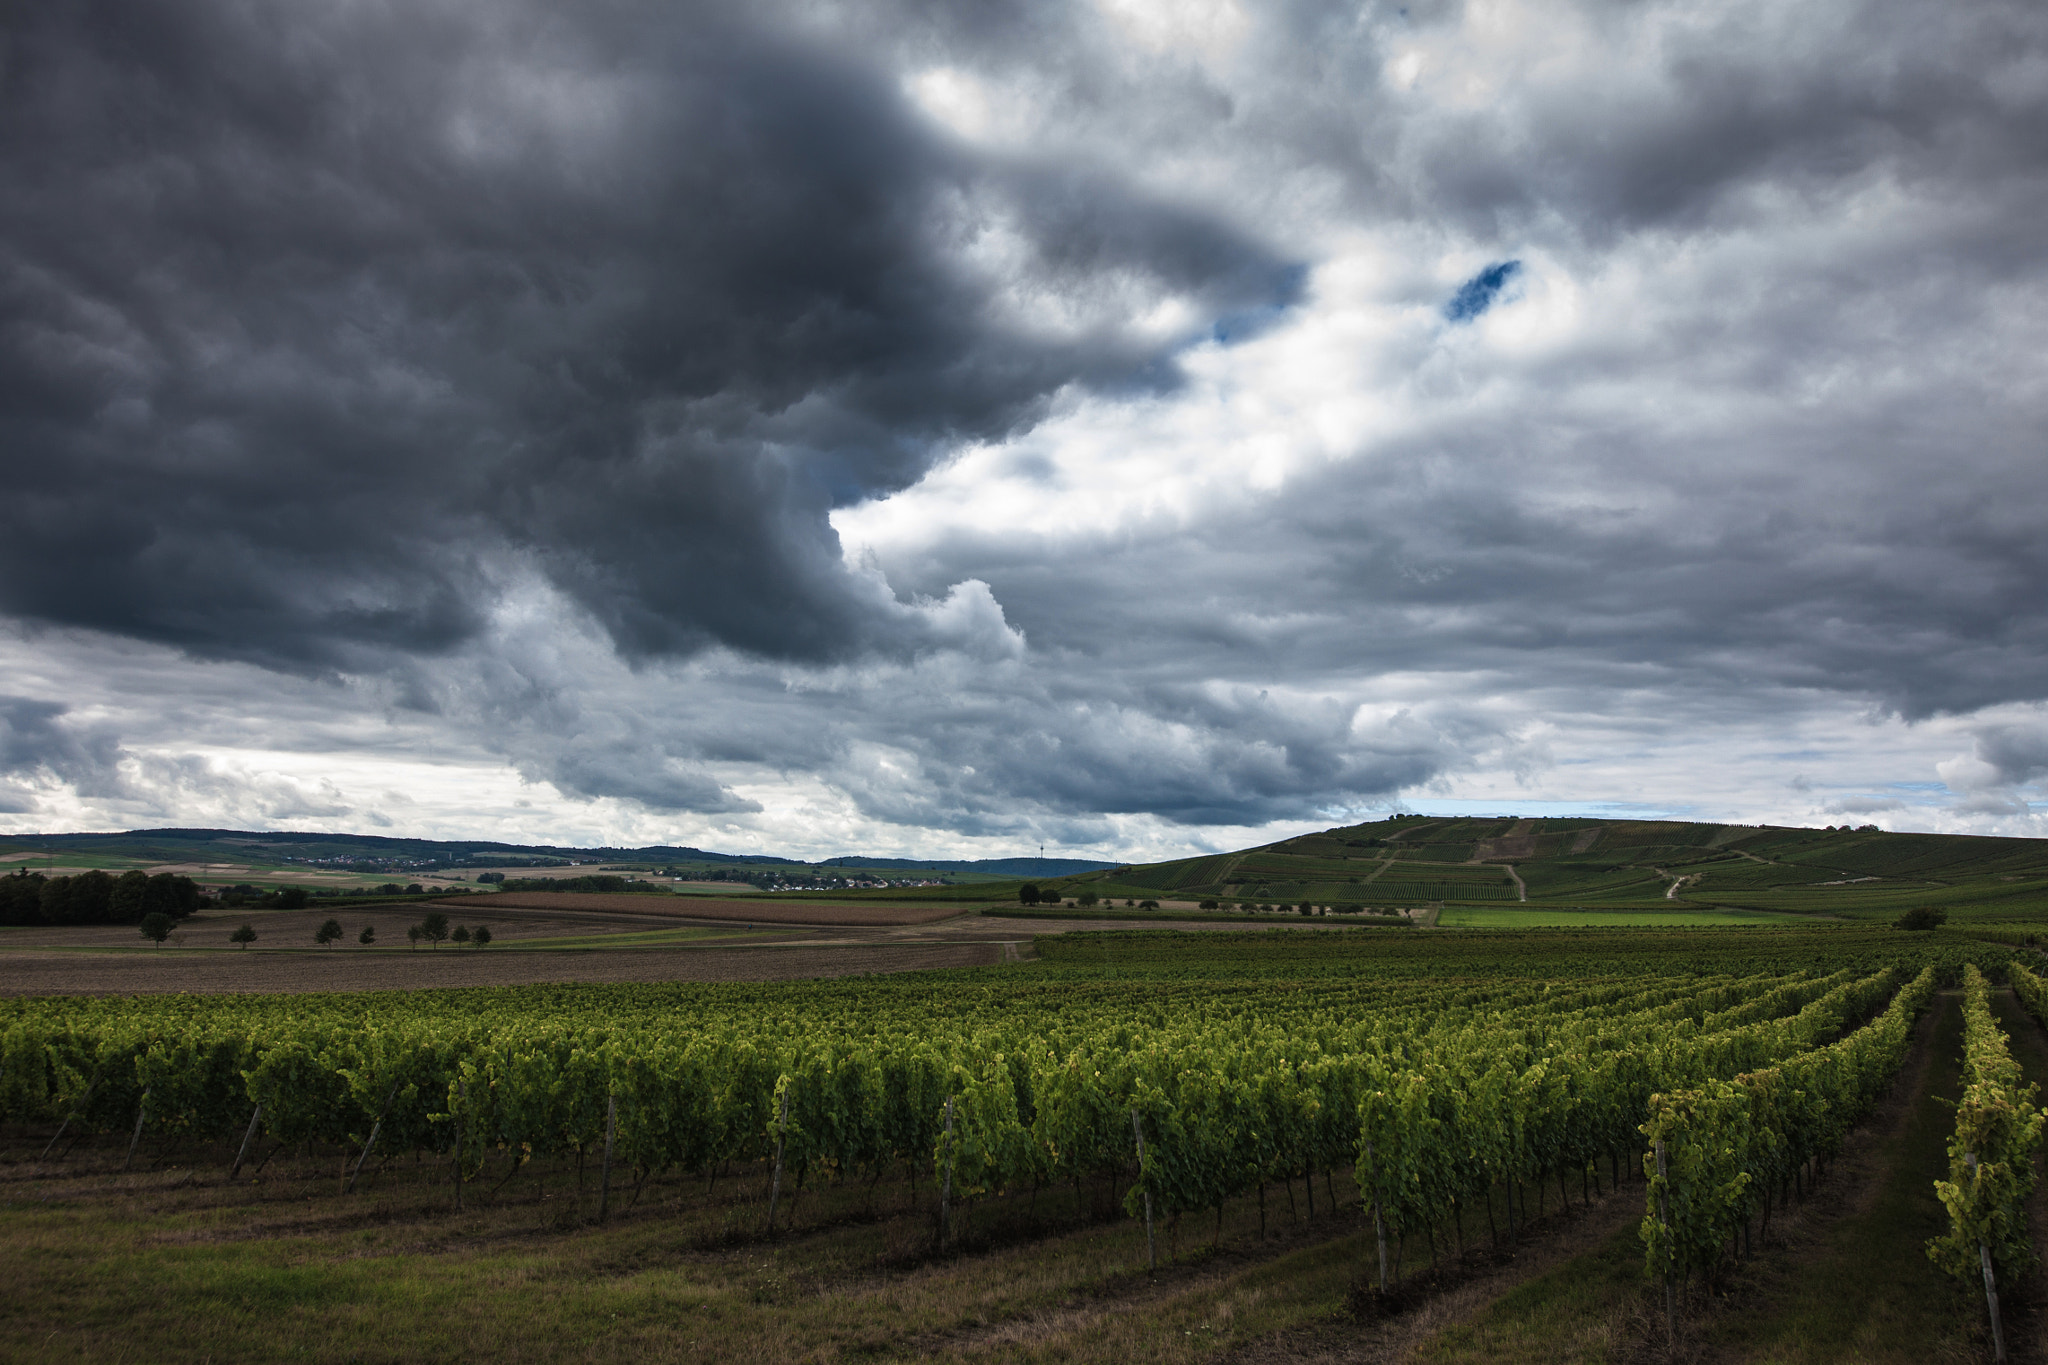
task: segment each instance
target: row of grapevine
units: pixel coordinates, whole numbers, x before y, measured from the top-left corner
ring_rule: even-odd
[[[2033,1162],[2045,1118],[2033,1102],[2037,1087],[2026,1082],[1991,1011],[1989,982],[1973,964],[1965,968],[1963,1091],[1949,1145],[1949,1179],[1936,1182],[1936,1190],[1949,1216],[1949,1231],[1928,1243],[1928,1256],[1946,1273],[1966,1281],[1981,1276],[1991,1320],[1996,1358],[2005,1359],[1996,1288],[1998,1279],[2026,1271],[2036,1262],[2026,1223],[2026,1203],[2035,1184]],[[2038,1012],[2042,983],[2021,965],[2008,968],[2016,992],[2028,1008]]]
[[[1550,1173],[1585,1169],[1598,1158],[1636,1150],[1641,1115],[1661,1088],[1700,1083],[1809,1051],[1838,1034],[1845,1021],[1875,1009],[1898,985],[1894,971],[1857,979],[1791,983],[1757,996],[1756,1004],[1798,1008],[1796,1013],[1773,1016],[1739,1006],[1708,1019],[1738,1021],[1723,1029],[1701,1028],[1686,1018],[1660,1029],[1638,1021],[1620,1036],[1595,1027],[1533,1055],[1506,1050],[1479,1037],[1402,1067],[1376,1070],[1362,1096],[1355,1174],[1362,1195],[1384,1234],[1427,1230],[1456,1215],[1462,1201],[1484,1196],[1497,1182],[1515,1186]]]
[[[1639,1129],[1652,1149],[1646,1158],[1648,1209],[1641,1229],[1649,1272],[1669,1285],[1682,1276],[1714,1267],[1736,1236],[1808,1162],[1833,1156],[1846,1132],[1885,1088],[1906,1054],[1914,1022],[1932,998],[1937,976],[1928,967],[1900,992],[1874,1021],[1831,1044],[1795,1053],[1777,1064],[1654,1094],[1648,1100],[1648,1119]]]
[[[1459,1130],[1488,1133],[1479,1170],[1535,1170],[1590,1153],[1588,1131],[1614,1152],[1623,1114],[1661,1076],[1656,1059],[1709,1074],[1802,1044],[1864,980],[1796,973],[1769,978],[1677,977],[1565,986],[1527,982],[1262,990],[1234,1007],[1212,989],[1155,989],[1150,1010],[1067,1000],[1014,1026],[941,1021],[912,1010],[804,1016],[801,1029],[767,1011],[677,1020],[617,1006],[577,1009],[588,997],[465,997],[466,1009],[436,1011],[429,1000],[385,1020],[355,1001],[75,1002],[9,1010],[0,1033],[0,1114],[62,1122],[74,1130],[223,1138],[252,1129],[272,1142],[335,1144],[453,1155],[464,1174],[498,1151],[518,1158],[586,1153],[610,1134],[621,1158],[645,1171],[760,1159],[779,1149],[798,1186],[813,1172],[875,1172],[896,1161],[924,1166],[962,1195],[1131,1169],[1139,1132],[1151,1139],[1130,1197],[1171,1213],[1212,1206],[1263,1181],[1348,1165],[1384,1125],[1365,1101],[1414,1075],[1452,1079]],[[1406,1200],[1381,1197],[1396,1223],[1412,1217]],[[1578,1079],[1538,1087],[1517,1078],[1531,1072]],[[941,1112],[951,1099],[954,1133],[941,1142]]]

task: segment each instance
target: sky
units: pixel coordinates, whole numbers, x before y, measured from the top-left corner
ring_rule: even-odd
[[[204,825],[784,853],[1150,859],[1246,845],[1390,812],[1575,813],[2048,836],[2048,10],[2033,1],[1492,0],[1399,6],[1214,0],[475,2],[196,0],[175,7],[50,0],[0,21],[0,833]]]

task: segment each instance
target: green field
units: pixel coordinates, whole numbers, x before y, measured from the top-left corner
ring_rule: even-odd
[[[1439,928],[1520,929],[1562,927],[1588,928],[1720,926],[1733,925],[1783,925],[1792,916],[1751,911],[1684,907],[1668,909],[1608,909],[1537,905],[1502,907],[1447,905],[1438,920]]]

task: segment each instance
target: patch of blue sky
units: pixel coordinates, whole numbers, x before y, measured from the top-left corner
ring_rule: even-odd
[[[1522,269],[1520,261],[1512,259],[1490,265],[1460,286],[1444,309],[1444,317],[1451,323],[1468,322],[1480,316],[1491,307],[1508,283]]]

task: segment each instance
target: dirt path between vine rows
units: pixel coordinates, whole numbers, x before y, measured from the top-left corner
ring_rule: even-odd
[[[1931,1182],[1945,1172],[1945,1145],[1958,1079],[1960,1044],[1959,992],[1940,993],[1916,1027],[1913,1046],[1892,1089],[1845,1139],[1842,1151],[1804,1201],[1773,1212],[1768,1234],[1710,1309],[1695,1301],[1681,1326],[1682,1346],[1675,1353],[1663,1344],[1661,1325],[1637,1320],[1636,1351],[1649,1358],[1719,1365],[1758,1360],[1787,1361],[1939,1359],[1964,1347],[1951,1311],[1949,1287],[1924,1256],[1925,1241],[1946,1224]]]
[[[1914,1362],[1969,1359],[1965,1315],[1957,1312],[1958,1298],[1927,1262],[1922,1247],[1944,1222],[1931,1182],[1946,1167],[1943,1145],[1954,1112],[1940,1101],[1955,1088],[1961,1022],[1954,992],[1939,996],[1918,1027],[1893,1089],[1849,1136],[1827,1176],[1793,1207],[1776,1209],[1751,1258],[1714,1295],[1692,1294],[1682,1307],[1676,1349],[1666,1339],[1661,1303],[1644,1288],[1632,1223],[1642,1217],[1642,1184],[1633,1182],[1611,1201],[1619,1205],[1610,1216],[1590,1219],[1565,1242],[1534,1249],[1523,1261],[1433,1300],[1374,1334],[1329,1332],[1291,1353],[1281,1348],[1246,1360],[1304,1359],[1337,1362],[1617,1361],[1721,1365],[1725,1362]]]
[[[1412,1359],[1417,1348],[1450,1326],[1466,1320],[1518,1286],[1565,1265],[1639,1222],[1643,1215],[1645,1186],[1634,1178],[1594,1199],[1590,1207],[1575,1205],[1567,1216],[1552,1214],[1534,1227],[1513,1253],[1494,1258],[1473,1252],[1464,1265],[1451,1267],[1435,1289],[1418,1284],[1409,1308],[1373,1322],[1341,1321],[1273,1336],[1244,1346],[1225,1358],[1233,1365],[1278,1365],[1282,1362],[1306,1362],[1310,1365],[1387,1365]]]

